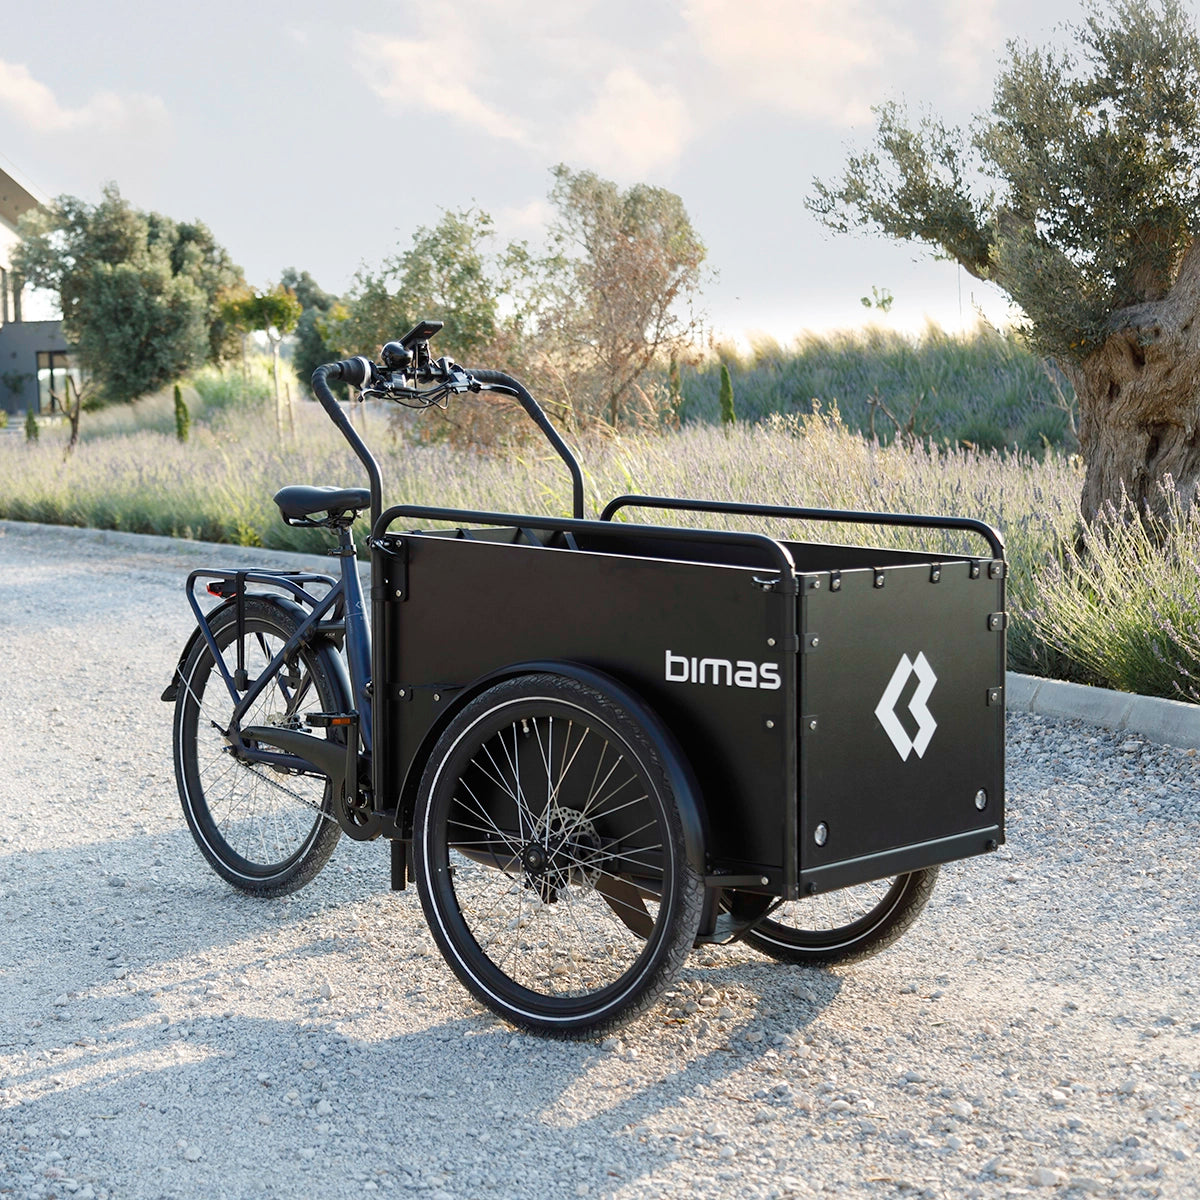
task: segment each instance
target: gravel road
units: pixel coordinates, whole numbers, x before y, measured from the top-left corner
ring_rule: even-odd
[[[287,901],[255,902],[228,889],[204,864],[183,823],[170,767],[170,708],[158,701],[190,623],[181,585],[187,564],[235,562],[241,552],[53,533],[0,524],[0,922],[0,1195],[26,1198],[333,1197],[419,1192],[426,1197],[801,1197],[1200,1196],[1200,911],[1196,867],[1200,814],[1200,758],[1190,753],[1027,714],[1009,717],[1009,844],[997,855],[948,867],[919,924],[888,953],[844,971],[788,969],[736,945],[693,953],[670,1002],[605,1043],[553,1043],[516,1033],[474,1005],[435,953],[414,892],[388,893],[386,846],[343,841],[322,876]]]

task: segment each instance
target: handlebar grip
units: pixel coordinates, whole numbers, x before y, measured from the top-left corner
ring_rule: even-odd
[[[359,356],[349,360],[343,360],[331,365],[328,375],[360,388],[372,380],[374,373],[374,366],[365,356]]]

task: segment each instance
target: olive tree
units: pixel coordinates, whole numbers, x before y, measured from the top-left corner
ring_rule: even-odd
[[[588,171],[573,172],[559,164],[550,196],[558,215],[550,230],[555,254],[542,264],[540,329],[550,335],[572,384],[576,404],[585,403],[592,413],[616,427],[629,417],[640,379],[655,362],[685,351],[696,328],[689,308],[698,296],[706,249],[692,225],[680,196],[663,188],[638,183],[623,191],[614,183]]]
[[[816,183],[808,207],[834,231],[865,228],[893,238],[923,242],[979,279],[993,282],[1020,308],[1031,345],[1053,358],[1074,386],[1080,409],[1080,439],[1086,470],[1081,509],[1087,521],[1127,496],[1150,518],[1165,513],[1172,482],[1190,507],[1200,482],[1200,199],[1200,37],[1180,0],[1114,0],[1088,6],[1082,25],[1072,27],[1074,49],[1063,51],[1010,43],[995,84],[992,108],[975,119],[969,136],[929,115],[915,122],[895,103],[879,107],[874,147],[850,157],[840,180]]]

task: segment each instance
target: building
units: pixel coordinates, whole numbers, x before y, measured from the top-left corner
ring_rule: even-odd
[[[15,178],[0,165],[0,409],[10,413],[23,413],[30,409],[37,413],[48,413],[54,409],[64,394],[65,378],[71,364],[59,320],[22,320],[22,288],[11,267],[12,254],[18,240],[17,222],[22,213],[47,202],[31,185]]]

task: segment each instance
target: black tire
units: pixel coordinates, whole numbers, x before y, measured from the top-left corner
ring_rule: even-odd
[[[183,810],[194,839],[211,866],[232,885],[255,896],[272,897],[295,891],[313,878],[330,858],[341,832],[332,812],[331,788],[324,775],[287,773],[233,758],[221,730],[228,727],[234,705],[206,641],[199,638],[181,669],[174,721],[174,750],[177,782]],[[339,711],[343,700],[328,646],[305,646],[283,668],[241,722],[243,726],[268,724],[311,711]],[[297,628],[301,617],[283,603],[260,597],[245,598],[245,665],[252,682]],[[236,666],[237,615],[232,605],[212,617],[212,634],[231,673]]]
[[[704,893],[702,876],[688,863],[679,808],[658,750],[639,723],[608,695],[575,680],[551,674],[534,674],[499,683],[476,697],[448,725],[429,758],[414,817],[414,870],[424,912],[441,951],[462,983],[491,1010],[521,1027],[562,1036],[594,1035],[622,1024],[654,1003],[685,959],[698,929]]]
[[[851,963],[873,956],[891,945],[909,929],[927,904],[940,870],[935,866],[902,875],[785,903],[742,935],[743,940],[765,954],[784,962],[817,965]]]

